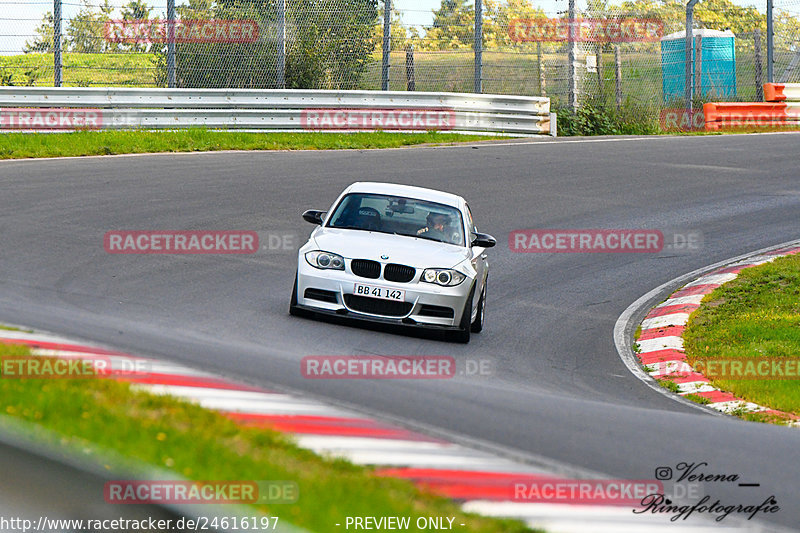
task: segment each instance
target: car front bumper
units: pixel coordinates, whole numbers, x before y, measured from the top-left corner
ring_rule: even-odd
[[[312,267],[301,257],[298,267],[297,303],[300,308],[315,312],[390,324],[414,325],[424,327],[451,329],[458,327],[474,280],[469,277],[457,286],[447,287],[418,281],[421,271],[417,272],[413,280],[406,283],[393,282],[382,279],[371,279],[354,275],[349,269],[349,261],[346,270],[323,270]],[[404,291],[403,307],[394,301],[384,305],[383,300],[354,295],[355,284],[369,285]]]

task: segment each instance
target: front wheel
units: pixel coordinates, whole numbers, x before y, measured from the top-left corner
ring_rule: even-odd
[[[289,311],[290,316],[308,316],[308,313],[304,310],[298,307],[298,299],[297,294],[298,278],[296,274],[290,302]]]
[[[454,331],[451,335],[453,341],[464,344],[469,343],[471,334],[471,319],[472,305],[475,287],[473,286],[465,304],[458,330]]]
[[[481,332],[484,326],[485,320],[485,307],[486,293],[488,281],[488,277],[484,282],[484,284],[478,304],[477,312],[475,321],[471,325],[471,333],[477,333]]]

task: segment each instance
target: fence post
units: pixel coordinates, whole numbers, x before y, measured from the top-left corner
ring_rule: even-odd
[[[286,69],[286,0],[278,0],[278,24],[277,47],[277,87],[284,90],[286,85],[285,79]]]
[[[767,82],[771,83],[774,82],[773,75],[774,52],[773,17],[773,0],[767,0],[766,14],[767,20],[767,37]]]
[[[763,101],[763,87],[762,64],[761,35],[760,29],[757,27],[754,31],[754,62],[756,97],[757,101]]]
[[[175,29],[175,22],[176,18],[175,13],[175,0],[167,0],[167,25],[168,29],[167,44],[167,68],[168,88],[176,88],[176,56]]]
[[[474,92],[479,94],[482,93],[482,0],[475,0],[475,12],[474,35]]]
[[[694,97],[701,99],[705,96],[702,87],[702,35],[700,35],[695,38],[695,49],[694,54],[695,58],[694,67]]]
[[[54,87],[62,87],[62,52],[61,48],[62,42],[62,0],[54,0],[54,40],[53,44],[54,56]]]
[[[622,88],[621,84],[622,80],[621,69],[621,60],[620,45],[615,45],[615,91],[616,105],[618,112],[621,107],[623,95],[622,94]]]
[[[406,71],[407,87],[407,91],[415,91],[415,74],[413,44],[408,44],[406,48]]]
[[[698,0],[689,0],[686,5],[685,52],[685,106],[687,110],[691,110],[693,102],[693,85],[692,81],[693,67],[693,9]]]
[[[542,62],[542,45],[541,41],[537,41],[537,62],[538,82],[539,92],[540,96],[546,96],[545,80],[543,67]]]
[[[391,18],[392,4],[391,0],[384,0],[383,40],[382,51],[382,65],[381,90],[388,91],[389,87],[390,50],[391,24]]]
[[[597,43],[596,56],[597,79],[598,81],[598,93],[604,106],[605,105],[603,75],[603,68],[602,55],[603,45],[602,41]]]
[[[568,94],[569,106],[574,110],[578,104],[578,99],[576,79],[575,50],[576,33],[575,22],[575,0],[569,0],[568,15],[569,32],[568,45]]]

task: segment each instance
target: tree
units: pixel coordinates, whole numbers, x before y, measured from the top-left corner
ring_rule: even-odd
[[[502,4],[497,0],[485,0],[484,25],[483,29],[484,45],[491,48],[507,48],[524,49],[528,50],[535,47],[536,43],[515,41],[509,32],[509,28],[516,22],[546,18],[546,14],[541,8],[533,6],[530,0],[508,0]]]
[[[109,0],[104,0],[104,4],[99,7],[99,11],[94,10],[89,0],[81,0],[82,7],[76,16],[69,20],[66,31],[68,45],[71,52],[86,53],[99,53],[119,48],[117,43],[113,43],[104,38],[104,29],[106,22],[110,21],[110,16],[114,8],[109,4]]]
[[[440,8],[433,11],[434,19],[432,27],[427,33],[425,39],[425,48],[434,50],[463,49],[473,48],[474,42],[474,2],[470,0],[442,0]]]
[[[377,0],[293,0],[286,3],[286,58],[285,83],[287,88],[328,88],[349,89],[356,88],[361,76],[371,61],[375,45],[373,31],[378,19]],[[178,15],[182,21],[203,19],[226,20],[253,20],[258,22],[259,36],[255,42],[176,42],[176,58],[178,85],[184,87],[216,87],[275,88],[278,80],[277,63],[277,0],[190,0],[189,4],[177,7]],[[157,82],[162,84],[166,77],[166,45],[157,50]]]
[[[39,27],[35,30],[36,36],[32,42],[26,41],[23,50],[24,53],[54,53],[54,16],[52,12],[46,12]],[[64,49],[67,41],[62,37],[62,49]]]
[[[390,31],[390,46],[392,51],[400,50],[404,50],[409,42],[409,33],[403,23],[401,15],[397,10],[393,9],[392,11]],[[374,26],[373,35],[374,44],[376,49],[382,50],[383,42],[383,32],[384,8],[378,9],[378,23]]]
[[[123,21],[142,21],[149,20],[152,8],[145,3],[144,0],[132,0],[123,7],[121,12]],[[146,52],[150,47],[150,43],[144,42],[130,42],[122,46],[132,52]]]

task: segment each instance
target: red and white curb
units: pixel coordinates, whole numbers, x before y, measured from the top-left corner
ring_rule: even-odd
[[[514,500],[514,484],[571,481],[536,467],[369,418],[356,412],[295,395],[248,386],[180,365],[126,354],[89,345],[51,334],[0,330],[0,342],[27,345],[34,355],[61,358],[99,359],[110,363],[112,370],[122,373],[111,377],[132,383],[134,389],[180,398],[220,412],[243,425],[266,427],[293,435],[298,445],[324,456],[342,457],[354,463],[376,467],[376,475],[407,479],[421,487],[457,501],[465,511],[487,516],[517,518],[534,528],[543,528],[549,533],[634,533],[662,531],[696,533],[727,531],[760,531],[751,526],[716,525],[703,520],[693,524],[675,524],[663,516],[633,514],[631,505],[610,499],[564,503],[545,503]]]
[[[641,334],[636,342],[638,346],[638,357],[646,372],[655,379],[667,379],[677,384],[681,396],[692,395],[707,399],[707,407],[726,413],[739,412],[757,412],[774,415],[790,420],[789,425],[800,427],[800,417],[749,402],[717,388],[703,375],[695,371],[686,361],[682,335],[691,313],[700,307],[703,298],[725,283],[735,279],[742,270],[772,261],[779,257],[800,253],[800,246],[792,246],[753,256],[716,269],[685,285],[649,312],[641,323]]]

